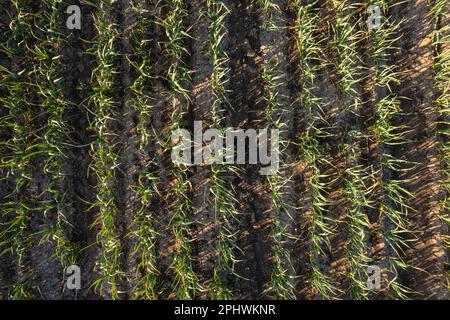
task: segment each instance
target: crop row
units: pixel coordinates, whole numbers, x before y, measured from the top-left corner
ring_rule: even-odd
[[[118,115],[118,103],[114,98],[115,79],[117,58],[117,54],[115,46],[118,35],[117,28],[113,21],[113,0],[100,2],[96,8],[96,13],[94,19],[94,25],[97,32],[97,36],[89,52],[95,57],[97,65],[92,74],[92,91],[89,100],[92,115],[89,126],[94,134],[94,140],[91,145],[91,158],[90,171],[96,175],[97,180],[95,201],[91,206],[98,211],[93,226],[98,230],[97,241],[101,248],[101,259],[97,262],[98,278],[93,282],[93,287],[101,293],[108,292],[112,298],[119,298],[120,292],[120,282],[123,275],[121,263],[121,249],[120,234],[117,227],[117,220],[119,216],[119,212],[116,202],[116,179],[119,163],[119,158],[115,145],[114,125]]]
[[[228,177],[237,171],[235,167],[220,164],[212,166],[211,173],[212,174],[210,191],[213,197],[212,204],[214,215],[218,222],[218,260],[213,272],[213,281],[210,287],[211,297],[217,299],[233,299],[233,294],[229,287],[228,282],[229,277],[236,274],[235,269],[235,265],[237,261],[236,255],[238,250],[236,243],[236,232],[233,230],[237,220],[236,199]],[[223,48],[223,39],[226,35],[225,23],[229,12],[223,1],[213,0],[207,1],[207,15],[209,23],[209,39],[208,43],[209,53],[212,63],[211,88],[214,98],[213,98],[211,115],[214,127],[224,133],[224,127],[223,122],[225,112],[228,108],[230,104],[227,97],[227,81],[229,74],[229,68],[227,67],[228,59],[227,55]]]
[[[2,125],[8,128],[11,134],[9,139],[2,142],[1,168],[6,170],[5,179],[11,184],[11,191],[2,204],[2,214],[5,218],[0,235],[1,239],[2,255],[11,252],[15,260],[15,267],[18,275],[10,293],[11,298],[16,299],[30,298],[32,275],[27,257],[27,251],[31,246],[31,235],[29,230],[30,214],[34,209],[34,203],[24,190],[28,189],[31,177],[31,160],[36,150],[33,145],[37,142],[33,136],[32,115],[33,102],[31,96],[34,85],[30,77],[32,66],[29,58],[21,60],[12,58],[27,55],[28,49],[33,43],[31,32],[33,17],[25,1],[14,1],[14,8],[16,12],[15,18],[11,23],[7,41],[2,46],[2,51],[5,52],[11,63],[10,67],[2,66],[2,85],[7,91],[7,95],[1,98],[2,105],[7,109],[7,113],[2,119]]]
[[[377,1],[373,3],[381,8],[385,18],[381,26],[370,34],[370,39],[373,45],[373,52],[372,56],[375,62],[376,108],[373,123],[369,129],[378,145],[378,160],[381,168],[376,172],[378,183],[382,186],[383,198],[377,205],[380,214],[382,234],[385,245],[385,254],[387,258],[388,280],[388,294],[394,298],[406,298],[410,290],[398,281],[399,270],[408,268],[403,259],[404,251],[408,246],[406,240],[409,230],[407,219],[408,208],[407,201],[412,195],[404,188],[405,182],[399,177],[401,172],[407,171],[410,166],[405,160],[396,158],[392,152],[393,147],[407,143],[405,136],[406,132],[402,126],[395,124],[397,119],[403,114],[400,105],[400,98],[393,90],[393,86],[400,83],[400,74],[390,56],[395,48],[395,44],[398,39],[398,30],[401,22],[394,23],[388,15],[389,7],[386,1]]]
[[[169,0],[165,4],[169,11],[162,23],[166,36],[164,44],[164,54],[170,62],[166,75],[170,89],[170,127],[171,133],[181,128],[181,122],[187,111],[187,106],[190,100],[187,84],[190,78],[190,73],[182,57],[189,53],[185,43],[189,36],[186,26],[186,20],[188,12],[183,1],[179,0]],[[192,207],[192,202],[189,196],[192,187],[188,177],[188,168],[174,165],[171,169],[171,173],[175,181],[173,188],[173,196],[176,202],[175,210],[173,210],[170,224],[172,228],[176,243],[175,255],[170,268],[174,273],[173,293],[175,298],[186,299],[192,299],[200,288],[198,278],[193,269],[191,242],[188,235],[190,228],[190,215]]]
[[[447,1],[441,0],[437,0],[430,3],[430,12],[432,13],[434,32],[432,44],[435,56],[434,67],[435,74],[434,79],[435,89],[437,93],[435,103],[440,114],[439,121],[437,127],[437,134],[440,141],[441,160],[443,164],[443,169],[442,186],[446,193],[441,214],[441,218],[448,227],[450,223],[449,213],[450,207],[450,199],[449,195],[450,187],[450,147],[448,138],[450,134],[450,123],[449,119],[450,111],[450,27],[447,23],[450,15],[450,9]],[[443,241],[448,250],[450,246],[450,240],[447,234]],[[450,287],[450,274],[447,272],[446,276],[447,280],[447,286]]]
[[[299,0],[294,5],[295,21],[293,30],[294,46],[294,60],[297,66],[295,73],[298,79],[297,85],[299,92],[298,102],[302,107],[307,108],[305,132],[300,141],[300,148],[301,156],[306,162],[311,173],[308,183],[311,200],[311,210],[308,234],[309,247],[310,283],[314,293],[326,298],[331,298],[336,293],[336,288],[327,275],[321,263],[321,259],[326,255],[326,251],[330,246],[329,236],[333,233],[333,228],[327,211],[331,203],[329,196],[329,185],[325,180],[326,176],[322,172],[322,168],[326,164],[327,154],[327,147],[321,143],[321,139],[331,135],[328,131],[329,127],[324,114],[322,101],[317,92],[317,85],[320,68],[320,64],[324,62],[321,45],[323,44],[319,38],[319,13],[313,2],[303,6]]]
[[[153,101],[148,88],[152,88],[153,80],[152,74],[154,65],[151,55],[151,40],[146,35],[156,23],[155,18],[147,8],[141,7],[132,3],[132,12],[138,20],[131,33],[131,45],[134,49],[133,54],[134,59],[130,59],[131,64],[138,74],[136,79],[130,88],[133,94],[131,106],[138,114],[136,130],[140,138],[139,147],[139,152],[144,162],[138,178],[138,185],[132,187],[140,203],[140,207],[134,215],[133,228],[130,232],[135,241],[132,255],[139,259],[136,275],[138,281],[133,294],[133,299],[157,299],[159,294],[158,286],[158,276],[156,242],[158,233],[155,227],[155,211],[153,207],[153,201],[160,193],[157,175],[153,172],[154,160],[150,155],[149,146],[153,140],[149,127]]]

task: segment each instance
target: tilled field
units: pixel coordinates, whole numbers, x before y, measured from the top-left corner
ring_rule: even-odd
[[[450,30],[450,2],[446,0],[370,0],[359,2],[347,0],[203,0],[81,0],[0,0],[0,299],[449,299],[449,192]],[[194,134],[194,121],[203,121],[204,128],[280,129],[280,167],[277,175],[261,175],[261,164],[176,165],[171,158],[174,131],[185,128]],[[72,265],[81,267],[81,289],[67,289],[65,268]],[[81,8],[81,30],[70,30],[66,23],[70,4]],[[379,267],[381,280],[379,289],[367,284]],[[377,10],[383,19],[373,19]]]

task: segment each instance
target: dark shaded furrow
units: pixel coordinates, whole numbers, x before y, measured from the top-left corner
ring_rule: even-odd
[[[254,2],[246,0],[232,3],[228,6],[231,11],[228,26],[230,40],[229,45],[230,71],[231,77],[229,87],[233,89],[230,93],[230,102],[233,112],[227,112],[226,127],[253,128],[259,128],[263,110],[257,108],[262,108],[254,103],[261,98],[262,93],[260,89],[261,83],[260,66],[261,60],[257,6]],[[252,168],[248,167],[243,168],[237,179],[233,181],[239,203],[238,209],[241,213],[238,237],[238,245],[243,253],[238,255],[238,260],[242,260],[237,266],[237,273],[247,280],[236,285],[239,291],[239,295],[244,298],[257,298],[270,278],[270,264],[269,260],[270,246],[268,239],[270,231],[270,200],[268,190],[264,186],[256,166]]]
[[[95,58],[87,53],[92,44],[94,37],[93,14],[93,8],[81,1],[67,2],[66,6],[76,4],[83,8],[83,24],[81,30],[70,30],[65,27],[64,20],[62,29],[67,38],[61,49],[61,59],[64,66],[62,71],[65,83],[64,90],[65,95],[71,103],[66,115],[67,123],[70,128],[70,139],[72,143],[67,152],[67,162],[65,171],[67,175],[64,187],[67,202],[72,204],[73,208],[71,214],[67,217],[72,226],[70,240],[77,249],[77,263],[81,269],[81,281],[82,287],[81,292],[64,290],[65,298],[83,298],[90,299],[99,297],[91,290],[90,285],[94,280],[96,275],[93,271],[95,263],[95,250],[92,245],[96,240],[95,230],[90,228],[94,221],[94,213],[89,204],[95,202],[93,173],[87,168],[92,160],[89,153],[89,145],[92,140],[89,130],[89,114],[87,110],[87,102],[90,92],[89,88],[91,75],[95,62]]]

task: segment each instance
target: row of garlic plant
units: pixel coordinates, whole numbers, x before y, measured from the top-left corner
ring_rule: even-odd
[[[236,244],[236,233],[234,230],[234,225],[237,220],[236,199],[229,179],[229,175],[236,174],[236,167],[229,165],[217,164],[213,164],[211,170],[211,185],[210,189],[212,196],[212,207],[217,218],[218,222],[218,260],[213,272],[212,284],[209,289],[211,297],[215,299],[233,299],[233,293],[229,286],[229,280],[231,276],[236,276],[235,265],[237,261],[236,254],[239,249]],[[224,127],[223,123],[225,111],[229,104],[226,86],[227,86],[229,69],[227,65],[228,61],[227,55],[223,47],[223,40],[226,35],[226,31],[225,24],[229,11],[223,1],[217,0],[207,0],[207,15],[209,23],[208,29],[209,33],[208,44],[210,57],[212,62],[211,89],[214,97],[211,114],[214,127],[224,133]]]
[[[338,86],[346,101],[350,104],[342,111],[349,119],[353,119],[354,124],[345,128],[344,137],[344,152],[346,159],[346,168],[344,172],[345,180],[345,188],[344,193],[347,204],[346,212],[347,234],[347,243],[345,249],[345,253],[348,263],[348,269],[347,276],[349,284],[348,293],[352,299],[366,299],[368,293],[365,281],[365,272],[368,260],[367,249],[367,232],[370,228],[367,211],[371,204],[369,197],[372,189],[371,184],[371,174],[370,169],[361,164],[361,150],[360,145],[363,137],[359,120],[361,109],[361,99],[360,88],[362,73],[360,66],[361,60],[359,55],[358,48],[363,38],[363,31],[359,29],[360,21],[356,13],[359,5],[347,0],[332,0],[331,4],[335,14],[335,21],[333,25],[333,41],[332,46],[336,55],[335,66],[338,79]]]
[[[323,42],[319,37],[319,14],[315,1],[306,4],[298,0],[292,2],[292,7],[295,17],[293,29],[293,52],[293,62],[296,67],[294,71],[297,76],[296,86],[299,93],[298,104],[307,109],[305,122],[307,126],[300,140],[300,157],[306,162],[311,174],[308,182],[311,199],[311,213],[308,231],[309,250],[310,284],[314,293],[324,298],[332,298],[336,293],[336,288],[321,265],[321,261],[330,245],[329,237],[333,234],[332,222],[328,214],[328,207],[332,204],[328,196],[329,188],[328,184],[324,179],[328,178],[322,173],[322,168],[326,164],[327,152],[326,146],[320,140],[330,136],[328,129],[329,125],[325,119],[322,107],[323,103],[317,93],[317,83],[321,66],[324,62],[322,47]]]
[[[31,11],[28,1],[20,0],[12,1],[14,9],[6,42],[2,44],[1,49],[11,63],[9,67],[5,65],[0,66],[1,75],[0,84],[8,94],[0,98],[1,104],[7,110],[1,120],[1,124],[11,134],[7,140],[1,142],[0,166],[6,173],[4,178],[11,187],[11,191],[2,202],[1,213],[4,219],[0,231],[0,257],[10,252],[16,260],[15,267],[18,276],[10,291],[10,298],[15,299],[27,299],[33,296],[31,291],[33,275],[29,268],[28,251],[32,247],[31,239],[30,222],[33,214],[37,208],[37,203],[30,196],[28,191],[30,184],[32,169],[32,161],[36,155],[40,153],[38,142],[33,122],[35,104],[33,99],[36,89],[32,76],[34,70],[33,62],[28,54],[34,43],[32,28],[34,24],[34,15]]]
[[[120,298],[120,285],[123,274],[121,262],[121,248],[120,233],[116,225],[119,212],[115,199],[116,193],[115,189],[119,160],[115,144],[114,122],[117,120],[118,103],[115,99],[115,83],[117,71],[115,65],[118,59],[118,54],[115,47],[118,35],[117,27],[114,23],[112,11],[115,0],[104,0],[95,5],[94,25],[97,34],[89,53],[95,57],[97,65],[92,74],[92,90],[90,98],[90,112],[92,116],[90,120],[89,127],[94,134],[94,139],[91,145],[91,161],[89,170],[95,174],[97,179],[96,192],[96,198],[92,206],[97,212],[93,226],[97,231],[97,242],[100,246],[101,252],[101,257],[97,264],[98,278],[94,281],[93,286],[98,292],[108,294],[114,299]]]
[[[272,225],[272,230],[270,235],[272,246],[273,263],[272,267],[271,278],[265,293],[277,299],[295,299],[295,293],[293,269],[287,243],[295,238],[288,230],[287,221],[293,222],[290,206],[286,201],[286,187],[290,182],[290,178],[286,176],[287,168],[283,154],[287,147],[287,142],[284,137],[287,131],[288,123],[287,115],[288,111],[282,103],[278,87],[283,84],[280,68],[277,63],[278,58],[274,49],[278,44],[269,44],[263,53],[262,74],[263,90],[261,100],[265,108],[264,119],[271,129],[279,130],[279,150],[271,150],[271,152],[280,152],[279,161],[280,172],[273,172],[266,179],[271,195],[271,204],[274,215]],[[277,2],[270,0],[257,0],[260,9],[262,22],[261,21],[260,33],[261,37],[273,35],[283,36],[286,30],[285,23],[282,19],[282,9]],[[277,139],[273,135],[270,139]]]
[[[270,236],[272,240],[273,268],[272,266],[271,280],[265,292],[279,299],[295,299],[293,280],[290,269],[292,269],[290,258],[290,254],[286,246],[287,240],[295,238],[286,230],[286,226],[283,221],[287,219],[292,219],[288,204],[285,199],[285,186],[289,182],[289,178],[280,174],[270,175],[267,179],[268,186],[271,192],[271,205],[274,213],[272,230]],[[286,123],[282,123],[277,113],[281,111],[282,106],[278,100],[278,95],[277,88],[279,83],[275,66],[269,64],[263,67],[263,79],[265,87],[265,91],[263,94],[263,100],[266,104],[266,110],[265,115],[267,120],[273,129],[282,130],[286,127]],[[281,151],[286,145],[286,141],[280,139]],[[285,167],[281,159],[280,166],[283,170]],[[271,139],[275,139],[272,135]],[[275,153],[275,150],[270,151]]]
[[[432,46],[435,54],[434,69],[434,85],[437,95],[435,102],[440,114],[439,122],[437,126],[437,134],[440,141],[440,148],[443,167],[443,171],[442,186],[446,193],[441,218],[446,223],[449,229],[450,221],[449,213],[450,207],[450,146],[449,142],[450,130],[450,123],[449,119],[450,111],[450,27],[447,23],[450,16],[450,7],[448,1],[442,0],[435,0],[430,2],[430,13],[431,11],[434,27],[434,33]],[[450,248],[450,237],[447,233],[443,240],[446,247]],[[448,286],[450,288],[450,271],[446,275]]]
[[[171,105],[170,128],[172,132],[181,128],[181,122],[187,110],[187,106],[190,100],[187,84],[190,78],[190,72],[183,58],[188,52],[186,41],[189,37],[186,21],[188,14],[185,4],[182,0],[167,0],[164,4],[169,13],[161,22],[167,39],[163,42],[164,48],[164,56],[168,59],[170,64],[166,75],[170,88],[169,92]],[[188,168],[174,165],[170,171],[176,182],[171,194],[176,198],[176,207],[173,211],[170,224],[176,240],[176,246],[173,260],[169,268],[174,272],[173,293],[176,298],[183,299],[193,299],[200,288],[198,277],[193,269],[191,241],[189,237],[190,225],[190,216],[192,209],[192,204],[188,194],[192,188],[188,178]],[[169,153],[170,148],[166,148]]]
[[[4,74],[2,81],[9,94],[2,98],[3,105],[8,109],[7,115],[2,119],[2,123],[11,133],[11,138],[1,144],[5,149],[1,159],[1,167],[7,170],[6,178],[12,187],[12,191],[7,197],[2,209],[2,214],[7,218],[0,235],[0,244],[6,246],[2,253],[11,252],[17,257],[16,271],[18,278],[10,292],[11,299],[24,299],[33,297],[32,289],[35,278],[31,270],[28,252],[34,244],[33,238],[39,237],[40,241],[52,238],[56,240],[56,250],[65,265],[72,261],[73,251],[62,232],[62,225],[65,218],[61,211],[63,198],[62,191],[54,185],[63,178],[61,152],[58,148],[62,147],[63,131],[56,132],[56,127],[64,127],[62,115],[56,107],[57,102],[63,104],[62,109],[67,105],[56,79],[49,80],[49,76],[55,76],[58,66],[51,64],[52,54],[49,43],[59,37],[54,28],[57,2],[50,5],[45,1],[45,13],[33,12],[29,2],[18,0],[12,2],[14,12],[7,40],[1,48],[11,62],[9,70],[5,65],[1,67]],[[51,196],[56,195],[54,200],[43,200],[42,195],[31,194],[33,172],[32,168],[40,155],[49,155],[51,159],[44,164],[45,173],[52,176],[50,185],[46,192]],[[31,222],[33,218],[53,210],[57,216],[56,224],[36,234],[31,231]],[[40,128],[36,127],[41,105],[45,107],[44,112],[55,117],[55,123],[47,124]],[[45,30],[35,31],[42,19],[45,24]],[[43,96],[43,103],[37,103],[41,100]]]
[[[271,206],[274,214],[270,236],[272,247],[273,263],[270,281],[265,291],[265,293],[278,299],[295,299],[295,292],[290,255],[287,245],[288,240],[295,238],[287,231],[286,220],[292,220],[291,211],[285,199],[285,187],[291,179],[282,172],[286,170],[285,158],[280,154],[280,167],[282,171],[278,172],[274,172],[266,178],[267,184],[271,193]],[[278,152],[282,153],[287,147],[287,141],[283,138],[288,126],[287,120],[284,115],[287,111],[286,106],[281,103],[278,88],[282,83],[280,71],[278,66],[277,57],[271,57],[272,53],[270,44],[267,52],[263,53],[262,79],[264,88],[260,102],[264,104],[265,109],[264,116],[270,128],[279,130],[279,140],[280,150],[271,150],[271,152]],[[271,33],[284,34],[283,25],[280,16],[282,10],[276,2],[271,0],[257,0],[261,11],[263,22],[260,29],[262,35]],[[277,139],[273,135],[269,139]]]
[[[134,51],[133,56],[130,60],[131,65],[137,73],[136,79],[130,88],[133,94],[131,106],[138,114],[138,119],[136,130],[140,137],[139,152],[143,162],[142,168],[138,178],[138,184],[132,188],[140,202],[140,206],[134,214],[133,223],[134,228],[131,232],[135,242],[132,255],[139,261],[136,271],[137,283],[133,295],[133,299],[158,299],[159,293],[157,285],[159,273],[157,266],[157,260],[156,241],[158,234],[155,228],[155,212],[152,206],[156,195],[160,194],[158,183],[158,178],[152,169],[154,165],[153,160],[149,154],[149,147],[153,140],[149,129],[151,122],[152,99],[149,93],[153,80],[152,76],[153,68],[151,42],[147,35],[156,22],[154,17],[148,8],[141,7],[133,1],[132,9],[137,21],[131,32],[130,43]]]
[[[66,98],[62,88],[63,84],[60,72],[62,68],[61,55],[57,50],[62,47],[65,40],[58,30],[58,21],[61,17],[62,0],[43,0],[45,6],[43,14],[45,25],[44,29],[45,35],[39,38],[33,50],[39,67],[36,71],[38,94],[43,97],[42,105],[43,111],[47,116],[46,125],[42,129],[40,147],[46,158],[44,168],[44,173],[49,176],[49,185],[46,191],[47,197],[45,205],[44,216],[56,215],[55,221],[42,236],[47,239],[56,242],[56,254],[61,260],[63,268],[75,264],[77,255],[74,246],[69,239],[69,233],[71,226],[67,216],[70,205],[67,200],[64,185],[66,175],[64,167],[68,148],[71,144],[70,137],[70,130],[66,122],[65,117],[71,102]]]
[[[400,97],[394,93],[393,86],[400,83],[400,72],[389,56],[395,48],[395,43],[398,39],[398,30],[400,23],[395,24],[387,15],[389,8],[388,2],[383,0],[375,0],[368,3],[379,7],[384,16],[382,23],[378,28],[370,31],[369,35],[373,48],[372,56],[375,64],[376,111],[370,128],[371,134],[378,145],[378,155],[380,167],[376,173],[378,182],[382,186],[383,196],[381,203],[377,203],[377,208],[380,212],[382,235],[386,248],[385,253],[389,275],[387,281],[388,294],[392,298],[406,299],[409,291],[398,279],[399,270],[408,268],[402,258],[404,251],[408,244],[405,239],[408,233],[407,212],[408,212],[407,199],[412,196],[404,187],[405,181],[395,177],[406,170],[409,164],[404,160],[396,158],[391,150],[393,146],[397,146],[406,143],[405,131],[402,126],[396,125],[396,121],[401,115]]]

